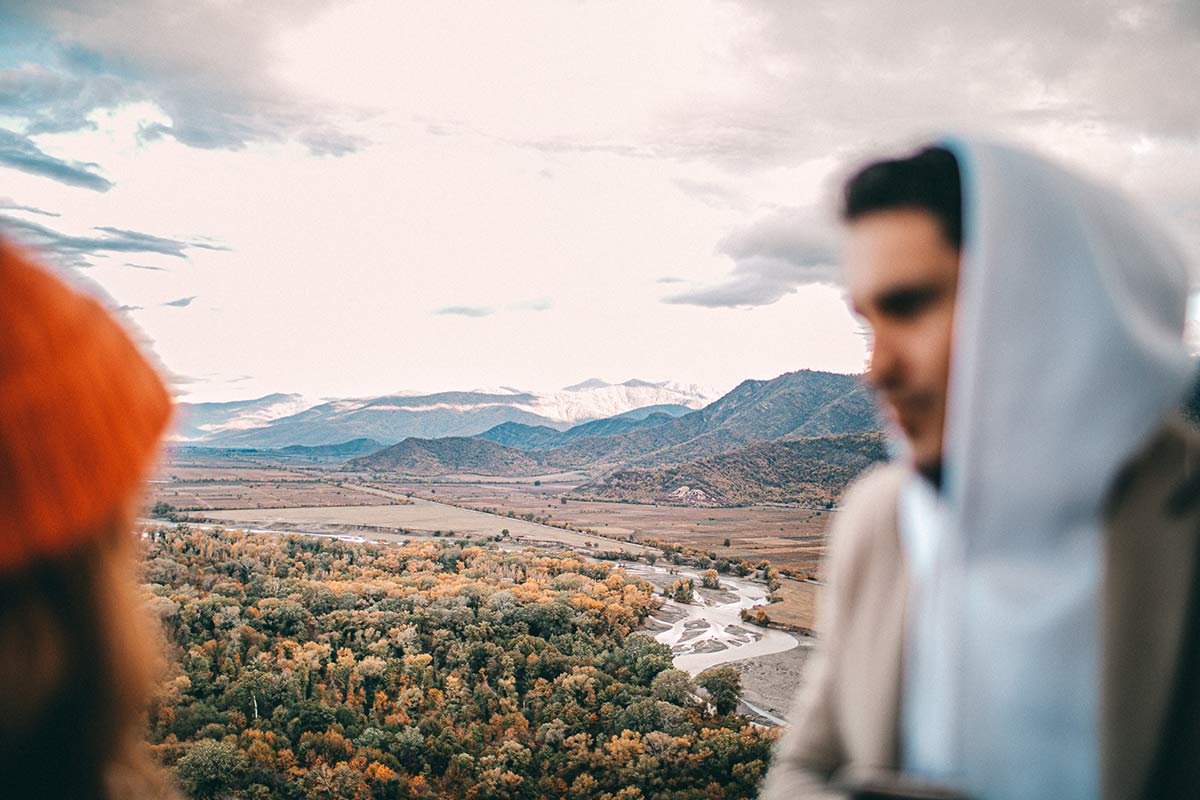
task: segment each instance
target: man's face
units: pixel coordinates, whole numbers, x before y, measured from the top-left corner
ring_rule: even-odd
[[[917,209],[897,209],[868,214],[850,223],[846,271],[851,306],[872,330],[873,344],[867,375],[893,422],[902,430],[911,447],[916,468],[935,476],[941,464],[954,309],[960,258],[958,249],[946,239],[934,215]]]

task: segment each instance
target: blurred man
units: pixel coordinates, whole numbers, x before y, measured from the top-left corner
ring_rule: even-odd
[[[761,796],[770,800],[826,796],[957,796],[987,798],[1195,797],[1200,780],[1200,441],[1176,411],[1197,370],[1182,342],[1187,284],[1184,265],[1160,233],[1118,194],[1024,152],[990,143],[960,140],[866,167],[847,183],[843,213],[849,233],[846,269],[849,299],[874,336],[868,379],[877,392],[904,456],[862,477],[850,490],[831,532],[817,652]]]

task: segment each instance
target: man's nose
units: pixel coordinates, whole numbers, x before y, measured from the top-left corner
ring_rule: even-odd
[[[900,376],[900,364],[899,360],[885,338],[876,335],[873,340],[869,356],[865,378],[870,385],[878,390],[886,390],[897,387]]]

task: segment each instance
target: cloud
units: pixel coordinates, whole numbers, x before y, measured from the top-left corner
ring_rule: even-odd
[[[178,250],[178,255],[183,256],[183,249],[190,248],[201,249],[213,251],[230,251],[229,247],[201,239],[194,239],[188,242],[164,238],[130,230],[106,226],[99,226],[94,229],[108,234],[115,238],[137,244],[147,245],[145,252],[164,252]],[[166,250],[156,248],[166,248]]]
[[[686,98],[657,129],[659,145],[681,157],[782,164],[847,152],[869,142],[891,141],[899,132],[963,125],[998,130],[1035,127],[1058,132],[1075,125],[1108,128],[1126,135],[1194,139],[1200,131],[1200,92],[1178,92],[1179,86],[1200,84],[1200,16],[1194,3],[1159,0],[1136,5],[1072,0],[1046,4],[1035,0],[965,4],[947,0],[921,0],[884,6],[863,0],[815,0],[803,3],[780,3],[773,0],[737,0],[737,26],[714,71],[739,89],[733,93]]]
[[[126,313],[134,311],[143,310],[145,307],[138,305],[122,305],[117,308],[118,312]]]
[[[657,279],[655,283],[662,284],[677,284],[687,282],[683,278],[672,276],[665,276]]]
[[[128,0],[117,4],[101,0],[13,0],[0,11],[0,24],[41,45],[28,51],[27,63],[0,74],[0,109],[27,122],[27,133],[75,130],[92,127],[88,114],[129,102],[148,100],[163,110],[171,121],[146,126],[144,138],[169,136],[191,147],[236,150],[256,141],[298,140],[316,155],[342,155],[362,147],[363,140],[337,130],[333,110],[305,100],[274,76],[274,43],[281,33],[308,23],[333,4],[333,0],[309,0],[273,5],[196,2],[182,6],[150,0]]]
[[[448,306],[437,309],[434,313],[438,315],[455,315],[476,318],[488,316],[495,313],[495,309],[488,307],[458,306]]]
[[[537,312],[546,311],[553,307],[553,302],[548,298],[539,298],[533,300],[517,302],[509,305],[507,309],[517,311],[533,311]]]
[[[165,369],[164,370],[168,384],[172,387],[173,392],[176,396],[191,393],[183,387],[200,384],[204,384],[210,382],[205,379]]]
[[[13,69],[0,71],[0,109],[10,115],[25,118],[25,134],[56,133],[96,127],[87,117],[95,109],[115,106],[126,99],[127,92],[122,81],[115,76],[90,74],[85,68],[77,75],[50,69],[40,64],[25,63]],[[65,70],[72,61],[80,67],[84,65],[76,52],[62,51],[59,60]],[[0,12],[0,21],[10,22]]]
[[[192,242],[156,236],[135,231],[105,226],[94,228],[104,236],[79,236],[66,234],[37,223],[8,215],[0,214],[0,224],[29,244],[60,255],[70,265],[82,267],[91,265],[88,256],[110,252],[131,253],[154,253],[179,258],[186,258],[188,250],[194,248],[213,250],[225,250],[229,248],[203,242]]]
[[[297,137],[300,142],[306,146],[312,155],[340,157],[357,151],[367,144],[367,140],[361,137],[349,134],[331,127],[323,127],[311,128],[303,132]]]
[[[169,301],[162,303],[163,306],[180,308],[189,306],[196,298],[198,296],[188,296]]]
[[[143,265],[126,262],[124,266],[140,270],[157,271],[168,271],[166,268],[157,266]]]
[[[0,209],[21,211],[38,215],[52,217],[60,217],[61,214],[30,206],[19,204],[10,198],[0,198]]]
[[[97,165],[91,163],[67,161],[46,154],[28,137],[0,128],[0,164],[31,174],[50,178],[65,184],[103,192],[112,188],[113,183],[93,170]]]
[[[711,207],[721,208],[741,206],[746,200],[737,192],[716,182],[692,179],[681,177],[675,179],[674,183],[681,191],[700,202]]]
[[[780,209],[727,236],[718,243],[717,251],[734,260],[734,267],[727,280],[716,285],[687,291],[663,298],[663,303],[695,305],[716,308],[745,308],[772,304],[806,284],[838,282],[839,274],[836,235],[831,226],[812,211],[797,209]]]

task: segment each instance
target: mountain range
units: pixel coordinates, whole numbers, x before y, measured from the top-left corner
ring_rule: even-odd
[[[623,470],[645,470],[697,461],[758,443],[782,440],[808,440],[807,450],[798,450],[834,463],[830,448],[837,449],[839,442],[828,442],[822,450],[810,442],[816,437],[877,433],[880,427],[869,394],[855,376],[803,370],[768,380],[748,380],[704,408],[673,418],[655,412],[638,421],[627,417],[556,432],[535,426],[507,424],[495,427],[476,437],[410,438],[371,454],[347,461],[347,470],[383,470],[416,476],[463,474],[495,476],[531,476],[565,470],[584,470],[596,478]],[[878,442],[846,439],[839,444],[868,454]],[[594,485],[598,496],[617,489],[613,483]],[[696,468],[720,469],[723,465],[715,461]],[[649,485],[653,480],[643,477],[637,483]]]
[[[503,387],[497,389],[425,394],[401,393],[363,399],[329,399],[314,403],[295,395],[277,394],[246,401],[226,403],[180,404],[175,440],[217,447],[270,448],[334,445],[363,437],[390,445],[411,437],[475,436],[506,422],[561,431],[580,423],[619,416],[649,408],[673,416],[703,407],[713,394],[699,386],[665,382],[654,383],[636,379],[615,385],[593,378],[556,392],[538,393]]]

